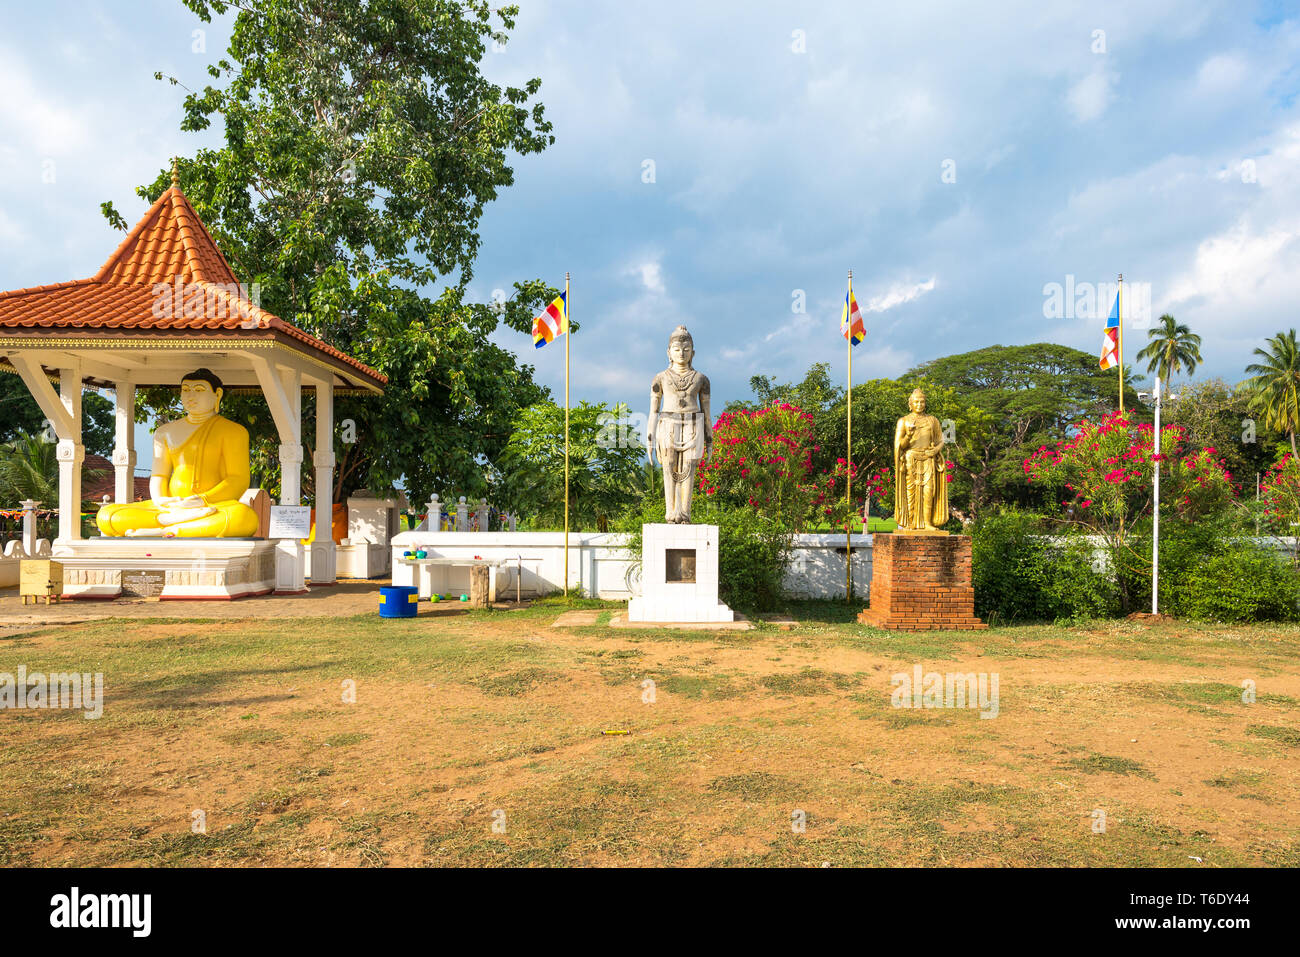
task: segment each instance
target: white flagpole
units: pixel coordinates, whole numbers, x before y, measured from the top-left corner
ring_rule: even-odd
[[[846,340],[847,352],[847,405],[846,496],[849,516],[855,515],[851,494],[852,460],[852,338],[852,273],[851,268],[848,272],[848,299],[846,306],[848,324]],[[846,527],[846,601],[853,602],[852,580],[851,521]]]
[[[569,592],[569,457],[570,453],[569,436],[569,343],[571,336],[569,318],[569,292],[570,274],[566,271],[565,302],[565,444],[564,477],[565,488],[564,521],[565,542],[564,547],[564,594],[567,600]]]
[[[1154,447],[1156,459],[1153,463],[1154,467],[1153,483],[1154,499],[1153,517],[1152,586],[1152,601],[1151,610],[1153,615],[1158,614],[1159,540],[1160,478],[1161,422],[1161,377],[1156,374],[1154,390]]]

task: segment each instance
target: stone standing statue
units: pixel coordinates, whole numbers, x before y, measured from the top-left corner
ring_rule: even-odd
[[[694,353],[693,339],[685,326],[679,325],[671,334],[667,353],[671,365],[652,380],[647,443],[652,456],[657,453],[663,471],[666,521],[673,524],[689,524],[692,498],[698,465],[710,455],[713,443],[710,409],[710,386],[708,378],[691,366]]]
[[[911,412],[897,421],[894,445],[896,491],[895,514],[898,533],[927,532],[933,534],[947,534],[938,528],[949,520],[946,460],[943,455],[944,437],[940,422],[935,416],[926,414],[926,395],[918,387],[911,395],[908,402]]]

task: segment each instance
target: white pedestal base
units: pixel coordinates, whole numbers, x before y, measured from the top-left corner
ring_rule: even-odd
[[[165,600],[200,599],[224,600],[266,594],[275,588],[275,542],[249,539],[139,538],[93,538],[54,545],[51,555],[64,565],[64,595],[76,598],[116,598],[122,594],[122,573],[158,573],[162,580],[159,598]]]
[[[347,539],[345,542],[336,546],[336,577],[342,579],[369,579],[387,577],[392,569],[389,545],[362,542],[354,543]]]
[[[335,584],[337,580],[337,547],[333,541],[327,542],[313,542],[307,548],[305,556],[306,560],[306,575],[313,585]]]
[[[298,539],[280,539],[274,541],[275,555],[275,594],[280,595],[302,594],[307,591],[306,578],[305,545]]]
[[[731,622],[735,620],[733,611],[718,600],[718,527],[709,525],[647,524],[643,526],[642,594],[629,601],[627,617],[629,622]],[[693,564],[693,574],[683,574],[686,564]]]

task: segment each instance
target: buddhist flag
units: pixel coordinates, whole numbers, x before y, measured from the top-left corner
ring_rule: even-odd
[[[1119,364],[1119,298],[1118,293],[1115,302],[1108,318],[1104,332],[1104,337],[1100,360],[1100,369],[1108,369]]]
[[[841,319],[841,333],[853,346],[861,343],[865,337],[865,328],[864,321],[855,297],[851,289],[847,291]]]
[[[557,337],[568,333],[567,304],[567,293],[562,293],[534,320],[532,333],[535,343],[535,348],[540,348],[551,342]]]

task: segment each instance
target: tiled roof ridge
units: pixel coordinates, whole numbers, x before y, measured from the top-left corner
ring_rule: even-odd
[[[237,277],[199,216],[178,186],[172,186],[163,192],[93,277],[95,282],[119,284],[149,284],[173,280],[176,276],[157,272],[159,265],[165,270],[171,264],[165,261],[179,255],[182,280],[189,282],[201,281],[238,283]],[[179,240],[180,250],[173,248]]]
[[[205,248],[215,254],[219,263],[232,283],[239,287],[242,298],[243,288],[224,255],[198,214],[178,186],[172,186],[165,192],[172,194],[172,203],[183,242],[200,267],[202,263],[198,256]],[[204,274],[194,277],[198,280],[221,283],[227,280],[219,276],[210,276]],[[188,222],[191,218],[201,235],[204,243],[196,242],[191,233],[193,228]]]
[[[25,296],[95,283],[93,278],[82,279],[5,291],[0,291],[0,299]]]
[[[133,250],[138,242],[146,227],[154,221],[167,199],[167,192],[164,192],[150,207],[145,214],[130,231],[93,277],[91,281],[102,283],[128,251]]]
[[[0,328],[109,329],[118,332],[133,328],[155,332],[172,330],[180,334],[203,329],[231,329],[230,319],[256,319],[256,325],[247,327],[281,333],[359,370],[375,380],[386,383],[387,376],[252,302],[203,222],[178,186],[171,186],[154,203],[92,278],[0,292],[0,301],[29,297],[54,296],[45,311],[55,310],[52,316],[37,316],[26,306],[9,302],[5,310],[16,314],[0,316]],[[122,323],[107,324],[98,311],[106,299],[146,308],[153,284],[176,281],[177,275],[168,276],[158,270],[160,263],[165,268],[174,263],[177,252],[182,258],[180,279],[192,288],[181,293],[184,304],[198,290],[222,298],[230,307],[229,316],[203,317],[206,322],[176,321],[174,316],[160,317],[155,311],[149,316],[129,317]]]

